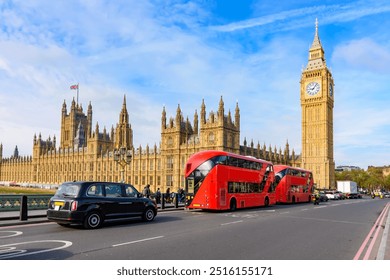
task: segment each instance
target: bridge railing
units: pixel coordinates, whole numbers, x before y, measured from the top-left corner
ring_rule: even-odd
[[[29,210],[38,210],[47,209],[48,207],[49,202],[50,198],[54,195],[0,195],[0,212],[7,211],[19,211],[23,202],[23,197],[27,197],[27,206]]]

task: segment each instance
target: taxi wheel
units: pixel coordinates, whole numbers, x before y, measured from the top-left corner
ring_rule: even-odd
[[[89,212],[85,218],[84,223],[84,227],[88,229],[94,229],[98,228],[102,225],[103,219],[100,213],[93,211],[94,212]]]
[[[149,221],[147,222],[153,221],[153,220],[155,217],[155,211],[151,208],[147,208],[144,213],[143,212],[142,219],[145,221]]]

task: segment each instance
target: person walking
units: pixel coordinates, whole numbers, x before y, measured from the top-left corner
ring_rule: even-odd
[[[170,203],[171,201],[171,197],[170,190],[169,186],[166,190],[165,199],[167,203]]]
[[[159,204],[161,203],[161,192],[159,187],[156,192],[156,203]]]
[[[143,196],[149,198],[150,196],[150,185],[148,184],[144,187],[143,192]]]

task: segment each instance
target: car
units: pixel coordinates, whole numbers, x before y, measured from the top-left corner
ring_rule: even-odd
[[[355,199],[362,198],[361,194],[359,193],[348,193],[347,196],[347,198],[351,199]]]
[[[320,191],[319,193],[320,197],[320,202],[327,202],[329,199],[326,195],[324,191]]]
[[[337,191],[336,192],[338,195],[340,200],[342,200],[346,199],[346,194],[342,193],[344,192]]]
[[[101,227],[105,221],[119,220],[128,219],[139,216],[145,221],[152,222],[157,214],[157,204],[151,199],[144,197],[137,191],[135,187],[129,184],[110,182],[79,181],[77,182],[66,182],[60,185],[54,196],[50,199],[47,214],[47,219],[63,226],[76,225],[82,225],[88,229],[95,229]]]
[[[325,193],[328,198],[328,199],[333,200],[337,200],[339,199],[339,195],[335,193],[337,192],[334,191],[325,191]]]

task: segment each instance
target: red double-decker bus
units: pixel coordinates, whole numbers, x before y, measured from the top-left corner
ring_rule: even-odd
[[[314,187],[314,181],[313,176],[311,171],[299,168],[289,166],[285,165],[274,165],[275,177],[276,191],[276,203],[291,203],[306,202],[310,202]]]
[[[209,150],[196,153],[189,158],[186,165],[185,175],[186,181],[186,195],[187,193],[186,207],[190,209],[229,210],[233,211],[239,208],[262,206],[267,206],[276,203],[274,188],[274,173],[272,163],[251,157],[243,156],[222,151]]]

